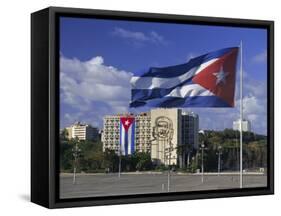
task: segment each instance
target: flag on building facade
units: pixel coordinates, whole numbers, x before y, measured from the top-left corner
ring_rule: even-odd
[[[174,66],[159,68],[150,68],[148,72],[140,76],[136,76],[132,77],[131,82],[132,87],[131,94],[131,100],[130,107],[138,107],[142,106],[157,107],[164,107],[168,108],[173,107],[233,107],[234,105],[235,82],[236,66],[238,50],[238,47],[231,47],[208,53],[192,59],[188,62],[184,64]]]
[[[131,117],[120,117],[120,139],[121,155],[130,155],[134,153],[135,149],[135,118],[130,116]]]

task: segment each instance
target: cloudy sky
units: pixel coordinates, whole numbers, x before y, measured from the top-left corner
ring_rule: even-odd
[[[88,123],[101,128],[103,115],[129,112],[137,112],[148,110],[150,108],[129,108],[130,94],[130,80],[133,75],[145,73],[152,66],[162,67],[185,63],[191,58],[216,50],[227,47],[239,46],[241,39],[243,43],[244,93],[244,116],[251,121],[253,130],[258,133],[265,134],[267,129],[266,120],[267,112],[266,108],[267,100],[266,95],[267,83],[267,64],[266,59],[267,41],[266,30],[260,29],[225,27],[216,27],[197,25],[188,25],[108,20],[97,19],[69,18],[64,17],[60,21],[60,128],[64,127],[77,121]],[[219,130],[232,127],[232,122],[239,117],[239,70],[237,73],[235,108],[186,108],[186,110],[193,111],[199,114],[200,122],[200,128]]]

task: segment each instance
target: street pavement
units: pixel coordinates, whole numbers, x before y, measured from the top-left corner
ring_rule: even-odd
[[[75,184],[73,184],[73,174],[60,174],[60,198],[72,198],[91,197],[135,194],[158,193],[168,192],[167,184],[168,180],[167,173],[122,173],[119,180],[118,173],[112,174],[77,174]],[[170,182],[170,192],[191,191],[239,188],[239,174],[227,173],[218,175],[213,173],[205,174],[203,184],[201,174],[185,174],[171,173]],[[267,179],[266,175],[255,173],[243,174],[243,187],[265,187],[267,184]]]

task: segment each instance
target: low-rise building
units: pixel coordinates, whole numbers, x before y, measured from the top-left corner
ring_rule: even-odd
[[[242,124],[242,131],[246,132],[250,132],[251,130],[251,124],[249,120],[247,120],[243,119]],[[241,121],[239,118],[238,120],[234,121],[233,124],[233,130],[237,130],[240,131]]]
[[[98,135],[98,129],[87,124],[83,124],[79,122],[77,122],[72,125],[66,128],[67,132],[67,137],[68,139],[77,138],[80,140],[93,140],[97,139]]]

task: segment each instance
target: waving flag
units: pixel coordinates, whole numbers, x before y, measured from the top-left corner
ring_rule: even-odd
[[[135,149],[135,136],[134,138],[135,130],[135,121],[134,117],[120,117],[120,140],[121,154],[124,155],[129,155],[133,153],[134,153]]]
[[[208,53],[192,59],[188,62],[184,64],[161,68],[150,68],[148,72],[140,76],[136,76],[132,77],[131,82],[132,87],[130,107],[150,106],[151,107],[223,107],[234,107],[234,102],[235,82],[236,64],[238,51],[238,47],[231,47]]]

